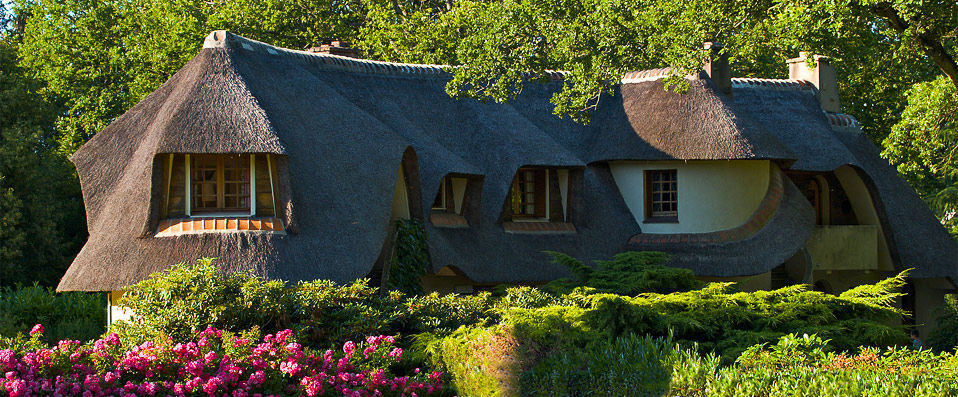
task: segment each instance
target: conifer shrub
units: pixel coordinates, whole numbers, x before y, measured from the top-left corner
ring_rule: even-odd
[[[718,367],[716,359],[695,354],[694,349],[674,349],[667,360],[673,371],[669,395],[686,397],[727,396],[791,396],[797,394],[815,396],[869,396],[882,397],[905,396],[948,396],[958,394],[958,357],[950,353],[937,354],[929,350],[913,350],[901,348],[865,348],[855,352],[835,352],[828,340],[815,335],[787,334],[774,343],[757,345],[746,350],[733,365]]]
[[[543,286],[543,290],[558,295],[569,293],[578,287],[589,287],[596,292],[632,296],[637,294],[650,292],[665,293],[686,291],[700,287],[702,283],[698,281],[690,270],[665,266],[669,256],[663,252],[645,251],[640,252],[630,251],[617,254],[610,260],[597,260],[595,268],[588,266],[578,259],[562,253],[551,251],[544,251],[553,258],[553,262],[565,266],[573,273],[574,277],[552,281]]]

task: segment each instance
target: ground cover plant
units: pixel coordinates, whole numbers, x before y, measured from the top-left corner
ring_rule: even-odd
[[[251,333],[238,335],[211,328],[197,333],[186,343],[176,343],[169,339],[138,341],[124,341],[114,332],[101,339],[83,344],[78,341],[64,340],[51,347],[42,341],[43,326],[37,325],[30,333],[30,340],[20,340],[16,349],[0,348],[0,371],[5,374],[0,383],[0,394],[15,396],[46,395],[123,396],[182,395],[293,395],[402,396],[434,394],[442,389],[439,372],[426,373],[416,369],[400,376],[390,370],[402,359],[403,350],[393,346],[395,340],[390,336],[372,336],[359,343],[347,340],[339,350],[313,351],[296,342],[294,331],[286,330],[265,336],[258,344]]]

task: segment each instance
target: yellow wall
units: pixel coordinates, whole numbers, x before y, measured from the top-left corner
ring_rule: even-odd
[[[123,295],[123,291],[111,291],[109,296],[108,305],[108,316],[107,320],[109,324],[111,324],[116,321],[129,319],[132,315],[132,311],[126,307],[118,306],[117,303]]]
[[[410,219],[410,214],[407,190],[404,173],[401,165],[398,169],[398,174],[391,215],[393,219]]]
[[[878,215],[873,203],[871,195],[857,172],[852,168],[848,166],[842,166],[834,172],[851,203],[854,213],[860,225],[875,225],[878,230],[878,265],[878,269],[888,271],[894,269],[887,244]]]
[[[609,164],[613,177],[634,218],[641,226],[643,233],[661,234],[682,233],[703,233],[729,229],[742,225],[758,207],[767,192],[769,179],[770,162],[766,160],[719,160],[714,161],[616,161]],[[645,216],[645,189],[644,174],[646,170],[676,169],[678,186],[678,223],[643,223]]]

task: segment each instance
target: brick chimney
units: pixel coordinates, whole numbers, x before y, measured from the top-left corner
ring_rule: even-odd
[[[717,86],[719,90],[730,96],[732,95],[731,73],[727,54],[720,52],[724,48],[724,44],[717,42],[704,42],[704,49],[708,50],[708,60],[704,66],[705,72],[709,77]]]
[[[796,80],[805,80],[811,82],[818,90],[818,95],[822,108],[826,111],[832,113],[842,113],[842,108],[839,96],[837,82],[837,76],[834,68],[830,63],[828,57],[817,55],[813,56],[806,52],[801,52],[799,57],[787,60],[789,68],[789,78]],[[817,66],[813,69],[809,66],[808,58],[813,58]]]
[[[337,40],[333,40],[328,44],[324,44],[317,47],[312,47],[307,50],[308,52],[329,54],[355,58],[362,58],[359,49],[351,47],[348,42]]]

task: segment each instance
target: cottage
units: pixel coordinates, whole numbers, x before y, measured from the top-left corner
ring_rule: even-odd
[[[174,264],[212,256],[224,271],[249,271],[267,277],[292,281],[325,278],[343,282],[380,273],[393,219],[424,219],[432,267],[423,284],[435,291],[469,292],[499,283],[539,283],[570,275],[541,252],[556,250],[584,259],[601,259],[626,250],[654,250],[672,253],[672,265],[689,268],[705,279],[743,280],[749,288],[769,288],[803,282],[833,293],[913,267],[906,307],[918,309],[917,323],[931,323],[930,310],[958,281],[958,248],[926,206],[876,151],[854,118],[842,113],[834,70],[823,57],[812,70],[803,57],[790,61],[790,80],[729,78],[728,62],[719,57],[698,75],[688,77],[690,90],[680,94],[662,88],[668,69],[631,72],[599,103],[589,126],[554,117],[549,99],[561,86],[562,73],[555,73],[550,82],[529,82],[516,100],[503,104],[451,99],[443,89],[450,76],[439,66],[376,62],[341,55],[281,49],[220,30],[208,35],[201,51],[169,80],[81,147],[72,158],[79,172],[91,236],[59,284],[58,290],[118,291]]]

